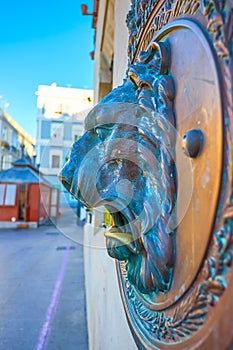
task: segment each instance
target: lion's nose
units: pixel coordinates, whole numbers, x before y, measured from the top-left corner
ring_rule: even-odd
[[[68,163],[65,164],[65,165],[60,171],[57,176],[58,178],[66,189],[69,191],[70,191],[70,187],[71,187],[73,171],[70,168]]]
[[[69,191],[70,191],[71,183],[69,180],[60,173],[56,176],[58,176],[58,178],[65,188]]]

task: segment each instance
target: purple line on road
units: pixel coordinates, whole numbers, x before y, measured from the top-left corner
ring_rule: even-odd
[[[63,281],[67,265],[70,252],[70,246],[67,246],[66,249],[62,263],[57,279],[51,299],[51,300],[46,313],[46,318],[40,333],[40,335],[37,346],[36,345],[36,350],[45,350],[47,347],[50,331],[51,333],[51,328],[53,319],[55,314],[58,302]]]

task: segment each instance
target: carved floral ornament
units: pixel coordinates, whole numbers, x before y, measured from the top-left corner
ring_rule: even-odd
[[[106,96],[88,115],[85,122],[85,135],[73,145],[70,158],[59,175],[65,187],[87,207],[105,206],[111,214],[114,224],[105,231],[106,244],[109,255],[116,259],[121,294],[128,320],[137,345],[143,349],[188,349],[197,348],[212,349],[216,342],[212,333],[218,332],[223,315],[227,318],[218,340],[219,349],[226,349],[233,337],[232,328],[233,303],[229,295],[229,289],[233,287],[232,264],[233,247],[232,166],[232,52],[233,10],[231,1],[161,0],[133,0],[127,19],[129,34],[129,64],[123,84]],[[220,311],[223,302],[232,310],[228,315]]]

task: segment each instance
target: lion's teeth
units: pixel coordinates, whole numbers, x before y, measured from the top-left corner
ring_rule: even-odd
[[[125,232],[119,232],[119,228],[117,231],[117,227],[112,227],[111,229],[104,231],[104,233],[105,237],[114,239],[120,242],[124,245],[130,250],[134,253],[136,253],[136,246],[135,248],[133,237],[131,233]]]

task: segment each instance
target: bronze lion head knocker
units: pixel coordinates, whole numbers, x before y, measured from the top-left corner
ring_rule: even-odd
[[[145,294],[153,292],[167,292],[171,285],[175,259],[175,229],[169,229],[169,224],[172,219],[176,198],[176,177],[174,165],[174,116],[173,111],[174,89],[173,81],[169,71],[169,50],[164,43],[153,42],[147,51],[143,51],[135,64],[130,64],[123,84],[111,92],[98,104],[94,107],[85,120],[85,134],[73,145],[70,158],[61,171],[59,177],[66,189],[87,207],[95,207],[103,205],[109,210],[115,224],[105,232],[107,250],[110,256],[117,259],[126,261],[128,279],[140,292]]]

